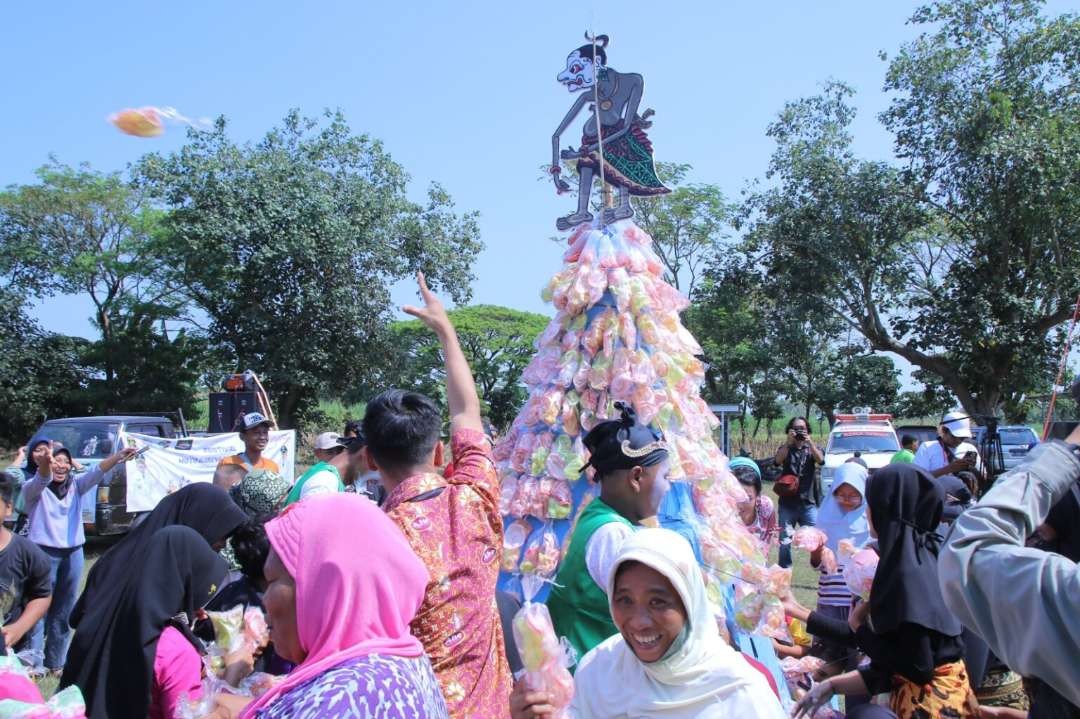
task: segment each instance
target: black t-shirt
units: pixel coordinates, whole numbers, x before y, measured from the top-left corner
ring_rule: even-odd
[[[10,543],[0,553],[0,606],[9,607],[2,623],[6,625],[17,620],[29,601],[50,596],[52,592],[51,569],[49,559],[41,549],[27,538],[12,533]]]

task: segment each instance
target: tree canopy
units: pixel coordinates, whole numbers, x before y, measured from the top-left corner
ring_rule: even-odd
[[[470,364],[484,409],[493,424],[500,429],[507,427],[528,397],[520,376],[535,353],[535,341],[548,324],[549,318],[539,314],[490,305],[476,305],[450,310],[449,315],[457,331],[463,351]],[[397,321],[391,327],[395,356],[392,368],[383,378],[383,386],[395,386],[423,393],[444,403],[444,361],[438,340],[419,320]]]
[[[778,143],[768,172],[774,186],[756,191],[749,201],[748,249],[764,267],[772,293],[803,297],[863,336],[873,350],[893,352],[940,379],[971,414],[991,414],[1007,399],[1046,385],[1056,346],[1051,332],[1069,317],[1080,288],[1080,256],[1074,243],[1080,223],[1080,98],[1078,92],[1080,20],[1070,14],[1050,21],[1039,14],[1038,3],[958,0],[924,6],[911,20],[928,28],[890,62],[885,85],[896,97],[881,119],[895,135],[896,165],[859,159],[851,148],[852,91],[841,83],[829,83],[821,95],[787,104],[767,133]]]
[[[209,319],[205,334],[214,345],[225,349],[237,368],[254,368],[278,403],[279,422],[292,427],[316,404],[319,394],[346,388],[362,380],[365,367],[377,364],[380,335],[389,321],[390,284],[422,269],[433,286],[442,286],[456,302],[469,299],[472,260],[481,248],[475,214],[455,214],[450,196],[436,184],[429,188],[426,204],[415,203],[407,197],[408,176],[375,139],[353,133],[340,113],[326,113],[321,122],[293,111],[258,143],[240,145],[230,138],[223,118],[210,132],[190,131],[188,144],[170,156],[145,156],[135,171],[140,182],[168,211],[162,221],[164,255],[168,258],[171,278]]]

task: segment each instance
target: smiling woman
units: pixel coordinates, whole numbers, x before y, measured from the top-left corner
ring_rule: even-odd
[[[611,614],[620,632],[584,655],[575,674],[575,695],[568,714],[575,719],[602,719],[629,716],[659,716],[671,719],[741,717],[779,719],[785,715],[776,695],[771,691],[762,675],[722,640],[715,617],[707,599],[702,574],[688,541],[671,530],[646,528],[636,532],[624,542],[610,573],[608,587]],[[521,683],[510,700],[514,719],[546,715],[546,695],[530,693]]]

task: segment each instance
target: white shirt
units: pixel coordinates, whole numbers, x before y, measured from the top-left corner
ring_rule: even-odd
[[[941,441],[929,441],[921,444],[915,455],[914,464],[932,473],[943,468],[950,463],[940,442]],[[976,446],[966,441],[962,441],[953,451],[953,456],[962,459],[967,452],[976,452],[976,468],[981,470],[982,464]]]
[[[586,566],[591,578],[606,592],[608,578],[612,565],[619,554],[624,541],[634,533],[633,528],[621,522],[614,521],[603,524],[591,535],[586,545],[585,558]]]
[[[309,477],[304,483],[300,492],[300,500],[313,496],[321,494],[334,493],[338,492],[338,474],[328,469],[324,469]]]

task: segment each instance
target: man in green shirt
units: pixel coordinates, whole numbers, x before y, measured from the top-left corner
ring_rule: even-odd
[[[353,452],[345,445],[352,440],[340,438],[336,433],[322,433],[316,440],[317,455],[326,458],[314,465],[295,482],[284,503],[285,507],[310,496],[344,491],[346,484],[352,483],[358,474],[364,456],[362,451]]]
[[[570,542],[547,603],[557,635],[566,637],[580,657],[618,631],[610,615],[606,586],[611,566],[623,542],[643,520],[656,515],[667,489],[668,447],[659,433],[637,422],[633,408],[616,402],[622,418],[597,424],[584,438],[584,445],[590,452],[589,466],[595,468],[594,480],[600,483],[600,496],[589,503],[576,522]]]
[[[891,464],[900,463],[913,463],[915,458],[915,453],[918,448],[918,439],[911,435],[905,434],[901,440],[902,449],[894,454],[890,461]]]

